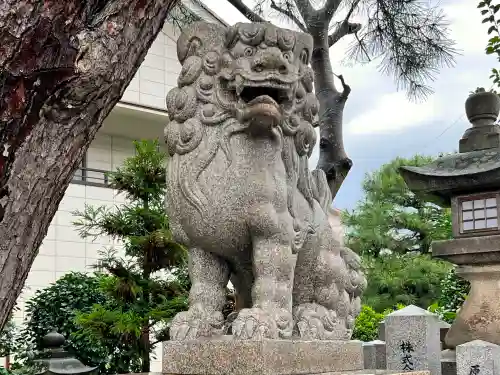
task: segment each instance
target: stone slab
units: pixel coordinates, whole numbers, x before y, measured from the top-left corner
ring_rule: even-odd
[[[386,365],[386,345],[384,341],[377,340],[368,342],[363,343],[364,357],[364,369],[380,369],[385,370],[387,366]]]
[[[306,374],[309,375],[431,375],[429,371],[415,371],[400,373],[402,372],[392,372],[387,370],[365,369],[364,370],[354,371],[350,371],[332,372],[316,374]],[[150,373],[156,375],[161,375],[158,373]],[[176,375],[174,374],[162,374],[165,375]],[[131,375],[136,375],[135,373]]]
[[[333,372],[328,373],[316,374],[310,374],[313,375],[431,375],[429,371],[419,371],[399,372],[395,372],[387,370],[377,369],[364,369],[366,370],[358,371]]]
[[[475,340],[458,346],[456,348],[456,355],[457,375],[500,375],[500,346],[487,342],[479,340]]]
[[[163,343],[163,374],[188,375],[284,375],[317,374],[348,371],[362,370],[364,366],[362,342],[358,341],[323,341],[267,340],[258,341],[244,340],[222,340],[171,341]]]

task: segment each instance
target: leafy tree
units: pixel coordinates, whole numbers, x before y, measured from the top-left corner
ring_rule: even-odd
[[[430,258],[429,254],[432,241],[452,238],[450,210],[424,201],[409,190],[398,171],[401,166],[422,166],[431,162],[434,158],[417,155],[410,159],[398,158],[384,165],[378,170],[366,176],[363,182],[364,197],[353,210],[343,212],[343,222],[347,229],[346,244],[363,257],[365,262],[368,281],[368,286],[363,297],[363,302],[380,312],[399,303],[406,305],[413,304],[426,308],[441,297],[441,283],[452,268],[451,264]]]
[[[315,74],[315,90],[320,103],[320,154],[318,167],[326,172],[331,185],[332,191],[335,195],[352,166],[352,162],[345,152],[342,133],[343,111],[351,89],[342,76],[338,75],[342,85],[342,91],[338,90],[334,83],[334,76],[329,51],[338,41],[349,35],[354,36],[348,58],[356,62],[364,63],[376,60],[380,63],[381,71],[388,74],[392,74],[398,86],[406,90],[411,98],[425,98],[431,91],[427,84],[441,66],[454,64],[454,43],[449,39],[447,23],[441,10],[429,2],[414,1],[368,0],[254,0],[255,8],[251,9],[243,0],[227,0],[249,20],[256,22],[264,22],[266,17],[275,15],[287,21],[297,29],[310,33],[313,37],[312,67]],[[355,23],[350,19],[357,14],[367,15],[366,24]]]
[[[408,189],[398,170],[400,166],[422,166],[432,161],[432,157],[416,156],[410,159],[398,158],[384,165],[378,170],[366,176],[363,182],[364,197],[354,210],[343,212],[343,222],[347,229],[346,242],[353,250],[362,255],[370,255],[376,257],[383,251],[400,254],[415,251],[425,254],[429,253],[431,241],[451,238],[451,214],[449,209],[444,209],[434,204],[423,201]]]
[[[496,1],[489,0],[479,1],[478,7],[481,11],[481,14],[485,17],[482,22],[484,23],[488,23],[490,26],[488,30],[488,35],[492,35],[489,40],[486,49],[486,54],[491,55],[495,55],[500,63],[500,19],[497,14],[500,9],[500,3]],[[500,87],[500,71],[493,67],[491,77],[493,82],[496,86]]]
[[[173,241],[164,207],[164,198],[166,183],[165,166],[166,154],[159,151],[157,141],[135,142],[136,155],[126,160],[123,166],[110,174],[110,180],[113,188],[126,195],[127,202],[119,207],[112,208],[87,206],[83,212],[74,212],[80,218],[75,223],[82,237],[96,237],[102,235],[107,235],[119,240],[124,244],[125,258],[119,257],[114,249],[104,253],[97,266],[107,271],[111,275],[102,286],[103,291],[113,300],[113,308],[102,304],[95,305],[91,311],[78,314],[77,321],[83,328],[84,332],[92,335],[98,340],[106,344],[111,341],[117,344],[117,348],[129,353],[129,358],[121,357],[121,362],[112,364],[121,372],[150,372],[150,354],[156,344],[166,338],[165,330],[166,324],[176,313],[187,308],[186,290],[182,287],[187,281],[180,282],[171,277],[161,277],[160,271],[176,270],[185,266],[185,248]]]
[[[66,337],[66,349],[84,363],[90,366],[100,366],[102,371],[109,356],[120,356],[120,353],[115,351],[115,342],[106,347],[89,335],[81,332],[75,321],[77,311],[90,311],[94,304],[107,305],[110,299],[100,290],[100,285],[107,277],[101,274],[89,274],[74,272],[70,272],[61,277],[54,283],[48,287],[37,291],[33,297],[26,302],[26,318],[16,341],[21,344],[17,349],[16,360],[24,364],[30,361],[29,355],[31,351],[42,351],[42,338],[53,329]]]
[[[457,276],[455,268],[451,268],[448,272],[442,282],[441,293],[439,300],[428,308],[429,310],[439,315],[442,320],[452,323],[455,320],[457,312],[461,307],[467,297],[470,290],[470,283],[467,281]]]
[[[0,65],[0,146],[2,152],[0,159],[0,236],[2,243],[0,294],[0,330],[4,326],[21,291],[35,257],[67,187],[94,137],[106,117],[120,98],[137,71],[149,48],[162,28],[167,17],[180,0],[88,0],[72,1],[4,0],[0,9],[0,35],[2,54]]]
[[[399,304],[408,305],[413,304],[425,309],[440,298],[441,294],[442,282],[453,265],[446,262],[433,259],[428,255],[412,254],[404,255],[386,255],[376,258],[368,256],[364,257],[365,270],[368,282],[368,286],[363,295],[362,299],[363,303],[370,306],[377,312],[382,312],[387,309],[391,309]]]
[[[16,338],[17,328],[15,324],[11,318],[0,332],[0,357],[5,357],[9,356],[15,352],[16,346]]]

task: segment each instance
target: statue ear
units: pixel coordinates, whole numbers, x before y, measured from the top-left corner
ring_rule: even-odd
[[[209,22],[199,21],[191,24],[182,32],[177,41],[177,53],[178,59],[181,64],[190,56],[197,56],[202,57],[210,50],[220,51],[224,46],[225,42],[226,28]]]

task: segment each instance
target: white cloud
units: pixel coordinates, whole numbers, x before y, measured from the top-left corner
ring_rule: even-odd
[[[468,54],[483,54],[488,40],[487,31],[490,24],[482,24],[483,17],[477,7],[477,1],[468,0],[459,2],[447,1],[449,3],[443,7],[444,12],[450,22],[450,36],[457,42],[457,48]]]
[[[346,132],[357,134],[384,133],[382,132],[402,131],[406,128],[416,126],[435,117],[439,109],[435,100],[429,99],[423,103],[418,103],[409,102],[403,92],[394,93],[383,95],[375,102],[373,107],[362,110],[360,114],[351,119],[345,126]]]

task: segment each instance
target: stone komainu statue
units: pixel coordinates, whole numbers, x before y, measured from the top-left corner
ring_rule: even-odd
[[[285,338],[299,337],[303,339],[349,339],[355,318],[360,311],[360,296],[366,285],[358,256],[342,244],[329,223],[331,195],[324,172],[320,170],[309,171],[308,160],[317,138],[313,125],[318,112],[318,103],[313,92],[313,72],[309,66],[312,49],[312,36],[276,27],[268,23],[240,24],[227,28],[199,21],[189,26],[178,39],[177,51],[182,70],[178,78],[178,87],[171,90],[166,98],[170,121],[165,130],[165,138],[170,156],[167,168],[166,206],[175,240],[185,245],[189,252],[189,274],[192,282],[189,310],[178,314],[171,323],[170,331],[173,341],[223,335],[225,322],[221,311],[225,303],[225,287],[230,279],[236,290],[238,312],[232,323],[232,336],[240,339]]]

